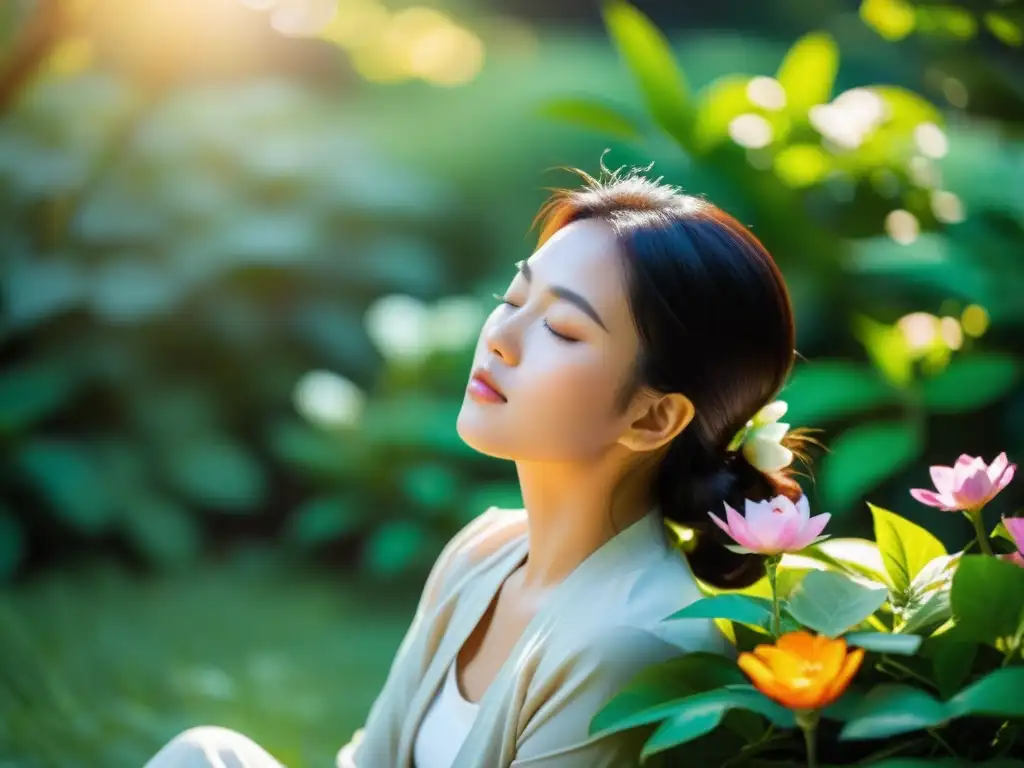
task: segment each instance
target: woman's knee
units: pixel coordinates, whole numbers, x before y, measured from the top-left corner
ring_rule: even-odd
[[[224,727],[209,725],[192,727],[170,740],[143,768],[284,768],[271,755],[245,735]]]

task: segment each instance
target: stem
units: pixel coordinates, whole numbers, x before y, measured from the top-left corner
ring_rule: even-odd
[[[798,725],[804,733],[807,761],[808,768],[817,768],[817,759],[815,734],[819,716],[817,710],[806,710],[796,712],[796,721]]]
[[[781,556],[771,556],[766,559],[765,564],[767,576],[770,585],[772,596],[772,607],[773,611],[772,624],[772,634],[777,640],[781,633],[781,620],[777,581],[777,572],[778,566],[781,560]]]
[[[901,663],[893,660],[887,656],[883,656],[879,664],[881,671],[886,671],[885,666],[904,674],[931,688],[938,688],[934,683]]]
[[[981,513],[982,508],[978,508],[971,510],[966,510],[965,513],[973,524],[975,531],[976,537],[979,547],[984,554],[991,556],[994,554],[989,541],[988,536],[984,529]]]
[[[935,728],[929,728],[927,731],[929,735],[933,738],[953,757],[958,757],[957,753],[949,744],[938,732]]]

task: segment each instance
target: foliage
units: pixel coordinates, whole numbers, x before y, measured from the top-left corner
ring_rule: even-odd
[[[1024,196],[1003,193],[1015,184],[1008,173],[1024,159],[1024,144],[1005,141],[997,150],[984,144],[992,127],[959,119],[947,126],[942,111],[917,93],[891,84],[868,84],[836,92],[841,53],[832,35],[820,31],[807,34],[791,47],[772,76],[731,73],[693,92],[664,35],[638,9],[621,0],[611,0],[604,5],[609,37],[632,75],[655,130],[669,137],[679,152],[679,176],[718,179],[722,187],[710,197],[751,221],[788,276],[799,310],[820,322],[799,326],[803,352],[835,321],[851,328],[865,359],[842,358],[833,335],[822,341],[823,354],[797,365],[781,396],[792,404],[790,421],[832,428],[817,490],[828,509],[841,514],[854,509],[867,494],[920,464],[942,418],[970,416],[972,425],[1022,449],[1020,430],[1005,429],[1006,415],[1021,407],[1021,330],[1024,326],[1024,262],[1009,256],[1024,249]],[[604,103],[574,97],[547,102],[543,112],[565,121],[646,145],[654,139],[648,126]],[[802,267],[813,273],[814,293],[802,290]]]
[[[189,88],[154,102],[123,79],[89,73],[41,80],[0,126],[0,282],[4,286],[0,407],[4,478],[0,508],[0,579],[10,575],[52,531],[81,547],[114,543],[154,566],[175,567],[193,562],[215,530],[280,530],[295,547],[362,541],[363,565],[381,575],[423,568],[446,538],[480,508],[477,483],[462,481],[460,466],[469,453],[454,434],[453,382],[464,378],[466,337],[449,312],[439,332],[457,338],[416,365],[387,363],[367,326],[366,313],[385,293],[432,299],[452,290],[446,218],[451,192],[432,179],[389,164],[331,126],[341,109],[312,88],[284,80]],[[303,420],[295,412],[296,391],[310,369],[341,370],[357,389],[378,389],[357,430]],[[276,512],[288,487],[308,476],[343,484],[302,505],[293,517]],[[456,488],[472,511],[453,503]],[[487,472],[475,477],[487,489]]]
[[[1024,683],[1024,568],[994,556],[956,553],[951,557],[931,533],[889,510],[873,507],[876,540],[862,544],[877,548],[885,569],[874,581],[857,574],[852,566],[869,573],[874,563],[836,557],[808,572],[797,572],[781,603],[783,620],[778,630],[772,630],[772,601],[740,593],[709,594],[663,620],[717,619],[731,626],[740,655],[769,646],[777,636],[779,647],[804,629],[864,650],[868,656],[854,683],[838,700],[819,711],[788,710],[764,694],[756,677],[752,687],[730,660],[695,654],[648,668],[607,704],[591,723],[591,733],[616,731],[642,724],[658,724],[641,752],[644,757],[688,743],[687,760],[708,763],[728,757],[728,765],[756,765],[768,757],[774,766],[803,764],[804,740],[793,735],[798,725],[816,739],[823,761],[829,764],[886,765],[890,756],[929,758],[943,753],[971,764],[1024,754],[1024,712],[1018,690]],[[735,727],[722,717],[731,710],[757,713],[762,725],[733,733],[742,742],[727,755],[701,752],[702,739],[718,729]],[[920,765],[942,765],[942,760],[921,760]],[[783,559],[780,577],[790,568]],[[708,676],[709,664],[718,674]]]

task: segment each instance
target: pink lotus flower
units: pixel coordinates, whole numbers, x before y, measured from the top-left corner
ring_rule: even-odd
[[[808,499],[804,494],[795,505],[788,497],[780,495],[772,499],[760,502],[745,499],[745,517],[741,515],[726,502],[725,507],[728,524],[712,513],[708,514],[716,524],[740,545],[726,545],[732,551],[745,554],[757,553],[767,555],[796,552],[828,536],[819,536],[832,516],[826,513],[810,517]]]
[[[1020,566],[1024,567],[1024,518],[1004,518],[1002,522],[1012,538],[1019,551],[1001,557]]]
[[[999,493],[1012,480],[1017,466],[1009,463],[1007,456],[1003,451],[988,466],[981,457],[972,457],[966,454],[961,455],[954,467],[932,466],[930,472],[936,491],[924,489],[911,489],[911,495],[921,503],[947,511],[967,511],[980,509]]]

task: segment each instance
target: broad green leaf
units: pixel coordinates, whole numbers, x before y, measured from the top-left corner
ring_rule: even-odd
[[[1024,717],[1024,698],[1021,694],[1024,689],[1024,666],[999,668],[970,685],[947,702],[947,707],[955,716],[978,715],[1017,718]]]
[[[831,96],[839,60],[839,51],[834,39],[825,32],[814,32],[806,35],[797,41],[785,56],[775,76],[786,92],[787,110],[795,116],[805,116],[811,107],[828,102]]]
[[[163,470],[171,483],[195,502],[231,512],[238,512],[253,509],[261,503],[267,491],[266,479],[261,466],[242,444],[225,435],[195,435],[187,440],[167,446],[163,454]]]
[[[915,426],[910,422],[893,421],[889,422],[873,422],[853,427],[832,440],[831,450],[823,465],[821,486],[826,505],[834,513],[849,509],[869,491],[886,479],[911,465],[920,455],[922,448],[921,436]]]
[[[39,362],[19,367],[7,367],[0,374],[0,433],[10,433],[30,427],[35,422],[52,414],[68,402],[76,388],[75,377],[64,366]]]
[[[910,349],[905,335],[899,327],[893,324],[881,323],[868,316],[857,314],[852,318],[852,332],[868,353],[881,375],[893,385],[899,388],[905,388],[911,383],[913,376],[913,355]]]
[[[794,590],[788,602],[788,611],[793,618],[808,628],[831,637],[837,637],[853,627],[857,626],[875,612],[885,602],[888,592],[885,588],[877,589],[863,586],[842,575],[826,571],[811,571]]]
[[[771,600],[736,594],[723,594],[712,597],[700,599],[667,617],[665,620],[700,619],[726,619],[763,628],[770,626],[773,614]]]
[[[880,632],[854,632],[844,635],[844,639],[851,645],[857,646],[875,652],[899,655],[913,655],[920,648],[923,638],[917,635],[884,633]]]
[[[921,604],[913,607],[906,612],[904,623],[897,628],[901,634],[915,633],[929,630],[946,621],[952,616],[952,610],[950,596],[950,588],[946,586],[929,594]]]
[[[123,517],[122,528],[136,550],[157,567],[178,567],[190,564],[199,556],[202,546],[203,532],[197,520],[190,511],[173,500],[151,492],[142,492],[132,496],[128,505],[128,513]]]
[[[632,118],[622,113],[618,109],[595,100],[580,98],[564,98],[547,101],[539,106],[537,115],[555,119],[562,122],[627,139],[638,139],[643,135],[643,131]]]
[[[966,638],[985,643],[993,643],[1000,638],[1012,637],[1019,631],[1024,621],[1024,568],[988,555],[968,555],[962,557],[952,584],[951,596],[954,619],[957,623],[957,630]]]
[[[88,534],[96,534],[108,528],[114,520],[115,508],[109,490],[86,446],[71,441],[38,439],[24,443],[17,450],[14,466],[22,472],[52,507],[57,517],[77,531]]]
[[[734,662],[719,654],[695,652],[644,668],[594,716],[589,726],[589,733],[620,731],[641,724],[657,722],[675,712],[679,699],[728,686],[747,684],[747,679]]]
[[[362,555],[362,564],[372,575],[390,578],[410,571],[424,563],[429,537],[423,526],[416,522],[405,520],[397,520],[381,524],[368,537]]]
[[[932,662],[932,676],[942,697],[947,699],[955,694],[963,685],[970,676],[979,646],[973,641],[966,639],[959,627],[931,637],[923,644],[921,655]]]
[[[869,366],[845,360],[817,360],[798,367],[780,395],[790,404],[787,416],[795,423],[812,424],[850,416],[897,400],[899,393]]]
[[[882,685],[874,688],[863,697],[839,735],[840,740],[884,739],[895,735],[938,725],[950,718],[944,704],[922,690],[901,685]]]
[[[289,516],[285,526],[285,536],[288,541],[300,547],[314,547],[328,543],[358,528],[362,521],[358,507],[349,496],[337,494],[311,499],[304,503]]]
[[[929,410],[938,413],[958,413],[978,409],[997,401],[1011,391],[1019,378],[1021,366],[1019,361],[1010,355],[988,354],[977,354],[970,357],[955,359],[939,374],[923,381],[921,386],[923,402]]]
[[[755,109],[747,94],[750,77],[741,75],[730,75],[718,79],[703,88],[698,95],[695,113],[693,148],[696,153],[705,153],[729,138],[729,125],[733,119]]]
[[[916,22],[915,7],[905,0],[863,0],[860,4],[860,15],[865,24],[873,28],[883,38],[890,41],[900,40],[910,34],[914,29]]]
[[[776,175],[784,184],[792,188],[801,189],[822,181],[833,169],[833,159],[818,144],[791,144],[780,151],[773,159],[773,168]]]
[[[947,554],[941,542],[927,530],[888,510],[868,503],[874,522],[875,539],[882,554],[883,560],[894,590],[901,595],[906,593],[915,577],[932,561]]]
[[[682,72],[676,62],[667,39],[645,14],[632,5],[622,0],[610,0],[603,5],[604,20],[613,43],[631,71],[656,122],[684,148],[689,148],[692,116],[689,91]]]
[[[826,564],[835,570],[884,584],[887,580],[885,575],[882,557],[875,542],[857,538],[831,538],[804,549],[794,557],[806,558]],[[787,565],[787,556],[783,556],[783,566]]]
[[[736,685],[691,696],[674,702],[674,711],[655,731],[645,744],[640,757],[645,761],[650,755],[690,741],[709,732],[719,725],[724,715],[732,709],[751,710],[763,715],[776,725],[782,727],[791,727],[795,724],[792,712],[771,701],[752,686],[746,685]]]

